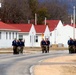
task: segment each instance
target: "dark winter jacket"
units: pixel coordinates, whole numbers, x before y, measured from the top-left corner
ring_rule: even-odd
[[[74,41],[72,40],[68,40],[68,45],[74,45]]]

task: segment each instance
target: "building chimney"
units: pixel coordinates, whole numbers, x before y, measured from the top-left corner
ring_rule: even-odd
[[[30,24],[30,20],[28,20],[28,24]]]
[[[35,12],[35,25],[37,25],[37,14]]]
[[[45,18],[45,26],[46,24],[46,16]]]

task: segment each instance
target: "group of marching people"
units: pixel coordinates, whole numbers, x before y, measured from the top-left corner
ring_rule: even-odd
[[[70,53],[76,53],[76,39],[69,38],[71,39],[68,40],[69,52]]]
[[[12,42],[13,50],[13,54],[17,54],[22,53],[23,54],[24,45],[25,41],[21,39],[17,40],[18,39],[14,39]]]
[[[42,40],[40,44],[41,44],[42,52],[43,53],[49,53],[49,50],[50,42],[47,37],[44,41],[44,38],[42,38]]]

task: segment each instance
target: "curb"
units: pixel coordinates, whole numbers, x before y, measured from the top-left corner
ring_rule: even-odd
[[[34,75],[34,67],[37,65],[34,65],[30,67],[30,74],[33,75]],[[39,63],[43,61],[44,60],[41,60],[37,62],[39,62]]]
[[[34,65],[30,67],[30,74],[33,75],[34,75],[34,66],[36,65]]]

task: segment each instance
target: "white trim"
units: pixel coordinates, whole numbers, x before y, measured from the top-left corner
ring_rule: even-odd
[[[28,32],[18,32],[21,33],[30,33]]]
[[[0,30],[11,31],[21,31],[17,29],[18,30],[14,29],[0,29]]]
[[[41,33],[35,33],[38,34],[43,34]]]

